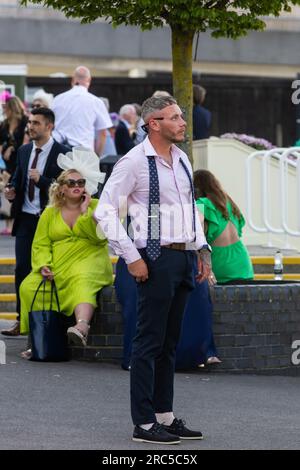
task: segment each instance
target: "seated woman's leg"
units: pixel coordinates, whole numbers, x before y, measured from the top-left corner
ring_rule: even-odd
[[[200,284],[196,283],[195,288],[190,295],[185,310],[183,321],[180,341],[177,347],[176,360],[176,369],[185,369],[194,368],[202,364],[206,363],[208,358],[217,356],[217,352],[214,343],[212,327],[212,319],[213,307],[210,296],[208,283],[205,281]],[[208,363],[218,362],[210,360]]]
[[[94,311],[94,306],[89,303],[81,303],[76,306],[74,311],[76,320],[76,326],[68,328],[67,333],[69,342],[79,346],[87,346],[87,338],[90,326],[90,322],[92,318]]]

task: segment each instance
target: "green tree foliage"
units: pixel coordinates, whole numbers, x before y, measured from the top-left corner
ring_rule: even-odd
[[[188,123],[189,144],[187,148],[188,153],[192,161],[191,145],[192,113],[192,47],[195,33],[209,30],[214,38],[225,37],[235,39],[245,35],[252,30],[262,30],[266,27],[262,17],[270,15],[279,16],[282,11],[289,12],[292,5],[300,5],[300,0],[29,0],[21,0],[20,4],[36,3],[62,11],[68,17],[79,17],[83,23],[89,23],[103,17],[114,26],[125,25],[139,26],[143,30],[148,30],[168,24],[172,31],[173,77],[173,87],[174,93],[181,107],[185,109]]]

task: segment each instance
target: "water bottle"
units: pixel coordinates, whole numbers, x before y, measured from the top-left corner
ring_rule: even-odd
[[[283,279],[283,256],[279,249],[275,254],[274,259],[274,279],[280,281]]]

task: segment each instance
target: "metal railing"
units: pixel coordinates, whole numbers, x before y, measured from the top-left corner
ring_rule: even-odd
[[[285,235],[285,247],[289,249],[288,236],[300,237],[300,147],[291,147],[289,148],[275,148],[270,150],[256,151],[249,155],[246,161],[246,214],[249,225],[253,230],[259,233],[267,233],[269,237],[268,245],[272,247],[271,236],[273,234]],[[291,204],[289,200],[289,177],[295,176],[296,192],[296,199]],[[272,199],[272,189],[277,193],[276,198],[277,202],[276,209],[277,226],[271,221]],[[290,210],[292,206],[295,211],[295,216],[297,229],[291,227],[289,220]],[[258,164],[258,172],[256,167],[256,174],[258,173],[260,178],[260,186],[255,184],[253,167],[254,163]],[[259,190],[260,194],[260,207],[256,204],[254,208],[253,202],[254,192]],[[276,174],[275,183],[276,188],[272,187],[270,175],[271,171]],[[261,215],[261,224],[254,223],[253,215]]]

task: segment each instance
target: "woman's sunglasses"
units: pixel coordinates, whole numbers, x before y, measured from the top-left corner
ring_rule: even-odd
[[[63,181],[63,184],[66,184],[68,188],[73,188],[77,186],[80,188],[83,188],[85,186],[86,182],[86,180],[82,178],[82,179],[75,180],[73,179],[68,179]]]

